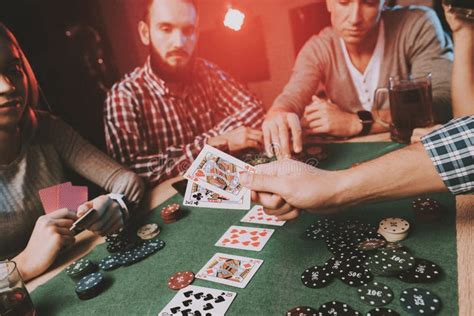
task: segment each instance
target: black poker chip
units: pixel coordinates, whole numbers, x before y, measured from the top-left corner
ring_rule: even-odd
[[[87,275],[95,271],[96,271],[96,265],[90,260],[83,258],[82,258],[69,265],[65,270],[68,276],[72,278],[74,280],[78,280]]]
[[[327,247],[329,251],[335,255],[337,255],[343,253],[350,252],[356,248],[356,243],[352,241],[348,240],[338,239],[334,239],[333,241],[327,242]]]
[[[415,267],[409,270],[404,271],[397,276],[401,280],[408,283],[424,283],[433,282],[437,280],[441,277],[442,273],[441,267],[434,263],[426,259],[416,258],[415,261]]]
[[[348,264],[340,270],[338,278],[346,284],[350,286],[358,287],[367,283],[372,280],[372,275],[369,270],[362,265],[358,265]]]
[[[388,304],[392,301],[394,296],[392,290],[386,285],[382,283],[376,282],[372,282],[367,284],[366,284],[361,287],[357,289],[360,299],[365,303],[371,306],[383,306]]]
[[[373,256],[379,259],[382,263],[382,268],[390,272],[397,273],[414,268],[415,266],[415,258],[409,253],[405,251],[401,250],[392,250],[384,249],[377,254]]]
[[[322,288],[328,285],[332,281],[334,277],[332,272],[325,266],[315,266],[306,269],[301,276],[301,280],[304,285],[309,288]]]
[[[346,261],[345,260],[338,257],[331,257],[325,264],[327,271],[335,276],[339,276],[339,272],[346,263]]]
[[[361,315],[361,313],[353,309],[352,307],[345,303],[337,301],[332,301],[323,304],[319,307],[319,311],[318,316],[332,316],[339,315],[350,316]]]
[[[101,260],[98,265],[100,269],[104,270],[105,271],[109,271],[114,270],[122,266],[122,260],[120,255],[109,255]]]
[[[96,296],[101,293],[105,286],[105,279],[102,273],[97,272],[86,276],[79,280],[79,282],[77,283],[75,291],[80,300],[85,300],[90,299]]]
[[[334,229],[334,221],[327,219],[321,219],[316,222],[310,225],[306,230],[306,236],[311,239],[316,240],[323,240],[329,236],[332,232]]]
[[[305,306],[297,306],[287,311],[285,315],[288,316],[317,316],[319,311],[311,307]]]
[[[403,290],[400,296],[400,303],[404,309],[408,312],[412,314],[421,315],[431,315],[437,313],[441,308],[441,300],[437,295],[430,291],[425,289],[419,288],[408,288],[410,289]]]
[[[377,307],[367,312],[366,316],[400,316],[400,314],[392,309],[380,307]]]
[[[384,248],[388,250],[400,250],[407,251],[407,248],[405,246],[398,242],[387,242]]]
[[[358,244],[358,249],[365,251],[373,251],[383,247],[386,245],[386,241],[384,239],[372,238],[368,238]]]

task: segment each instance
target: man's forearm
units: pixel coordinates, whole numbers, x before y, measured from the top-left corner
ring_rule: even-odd
[[[348,205],[366,202],[407,197],[432,192],[447,192],[448,190],[436,170],[431,160],[425,150],[422,144],[416,144],[386,155],[369,162],[364,163],[357,167],[338,172],[337,176],[342,184],[340,186],[340,193],[337,197],[336,204]]]
[[[454,117],[459,117],[474,114],[474,31],[470,30],[465,30],[465,32],[456,33],[454,34],[455,48],[455,59],[453,67],[452,86],[453,112]]]

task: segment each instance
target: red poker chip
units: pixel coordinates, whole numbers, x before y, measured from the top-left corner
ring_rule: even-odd
[[[178,290],[186,287],[192,283],[194,281],[195,277],[194,273],[191,271],[184,271],[182,272],[177,272],[171,276],[168,280],[168,288],[175,290]]]

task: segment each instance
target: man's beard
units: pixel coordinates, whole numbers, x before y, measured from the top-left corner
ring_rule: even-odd
[[[194,51],[193,53],[186,64],[187,65],[182,66],[174,67],[168,64],[156,51],[151,45],[150,48],[150,57],[151,65],[152,69],[155,74],[166,82],[181,83],[186,83],[192,81],[194,65],[196,57]]]

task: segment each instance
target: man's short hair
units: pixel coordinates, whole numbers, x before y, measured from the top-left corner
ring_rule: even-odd
[[[143,13],[142,20],[145,21],[149,21],[150,8],[153,3],[154,0],[144,0],[143,7]],[[181,0],[192,4],[195,8],[198,13],[199,13],[197,0]]]

